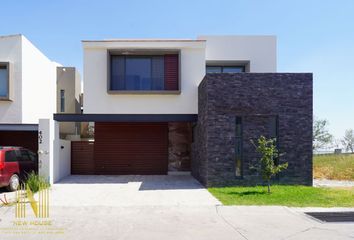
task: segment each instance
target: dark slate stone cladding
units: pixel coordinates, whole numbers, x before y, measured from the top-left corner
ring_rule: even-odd
[[[252,168],[258,161],[259,156],[255,152],[255,148],[251,143],[250,139],[256,139],[261,135],[267,135],[267,121],[272,117],[278,117],[278,149],[284,155],[279,158],[279,163],[288,162],[289,167],[273,181],[282,184],[291,184],[312,185],[312,130],[313,108],[312,73],[240,73],[230,74],[226,73],[218,74],[207,74],[199,86],[198,108],[198,121],[194,131],[194,141],[192,145],[192,174],[203,184],[207,186],[246,185],[262,184],[261,177]],[[235,116],[241,116],[243,120],[243,178],[239,179],[235,177]]]

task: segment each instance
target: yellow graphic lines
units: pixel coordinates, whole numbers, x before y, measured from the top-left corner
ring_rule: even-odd
[[[18,188],[20,189],[16,191],[16,202],[15,217],[18,218],[24,218],[26,214],[26,198],[24,192],[25,188],[24,185],[22,185]]]
[[[29,187],[28,185],[21,185],[16,193],[16,197],[17,201],[16,204],[15,217],[18,218],[25,218],[26,216],[26,195],[32,209],[34,213],[37,218],[48,218],[49,216],[49,189],[44,186],[39,186],[38,197],[38,202],[34,197],[34,195],[32,191]]]
[[[49,216],[49,189],[42,186],[40,191],[39,192],[39,206],[38,217],[43,218],[48,218]]]

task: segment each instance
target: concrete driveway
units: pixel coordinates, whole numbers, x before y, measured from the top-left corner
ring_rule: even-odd
[[[221,203],[214,197],[196,180],[191,176],[185,175],[181,176],[167,175],[145,176],[126,175],[116,176],[84,176],[72,175],[53,185],[51,193],[51,202],[53,206],[68,206],[72,207],[77,206],[149,206],[213,206]]]
[[[126,240],[145,239],[207,240],[254,239],[271,240],[284,239],[313,240],[354,239],[354,223],[326,223],[315,220],[305,215],[303,211],[354,211],[353,207],[346,209],[293,208],[274,206],[223,206],[212,196],[192,176],[71,176],[52,186],[51,195],[50,215],[49,219],[35,219],[28,203],[26,207],[28,214],[25,219],[16,219],[14,213],[14,207],[0,207],[0,239],[34,239],[64,239],[87,240],[94,239],[111,240],[122,239]],[[50,220],[50,226],[42,225],[31,225],[31,223],[41,223]],[[27,225],[16,225],[17,221],[26,222]]]

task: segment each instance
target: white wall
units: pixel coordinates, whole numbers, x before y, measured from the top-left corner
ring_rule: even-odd
[[[58,149],[58,158],[54,160],[53,165],[54,172],[53,181],[54,183],[71,174],[71,141],[65,140],[60,139],[55,142],[55,144]]]
[[[198,111],[198,93],[197,89],[200,82],[205,75],[205,41],[175,42],[158,42],[84,42],[84,113],[104,113],[127,114],[196,114]],[[131,94],[107,94],[107,49],[130,49],[172,49],[181,51],[181,94],[171,95],[163,95],[157,94],[153,95]]]
[[[0,100],[0,123],[22,123],[22,85],[21,78],[22,80],[21,53],[21,35],[15,35],[11,36],[0,36],[0,62],[10,62],[10,75],[9,73],[10,81],[10,93],[11,101],[4,101]]]
[[[38,123],[38,131],[39,135],[38,142],[38,151],[39,171],[39,175],[45,178],[49,183],[54,184],[54,165],[57,165],[57,161],[60,159],[59,154],[60,145],[59,140],[59,127],[58,122],[54,121],[50,119],[39,119]]]
[[[39,118],[52,118],[56,110],[56,64],[51,61],[44,55],[28,40],[22,35],[14,35],[10,36],[0,36],[0,62],[10,62],[10,93],[11,101],[0,101],[0,123],[26,123],[37,124]]]
[[[38,118],[47,118],[52,119],[53,115],[56,111],[56,68],[57,64],[51,61],[42,53],[28,40],[22,35],[22,123],[38,123]]]
[[[197,39],[206,40],[206,61],[241,61],[250,62],[250,72],[277,72],[277,59],[276,36],[199,36]]]

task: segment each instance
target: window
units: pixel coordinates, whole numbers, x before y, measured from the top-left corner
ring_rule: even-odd
[[[245,72],[245,66],[207,66],[206,69],[206,73],[236,73]]]
[[[21,158],[22,161],[30,161],[31,159],[27,150],[20,150]]]
[[[9,64],[7,63],[0,63],[0,100],[3,99],[7,100],[8,98],[9,100]]]
[[[28,151],[29,156],[31,160],[31,161],[36,162],[37,160],[37,155],[34,153],[30,151]]]
[[[179,90],[178,77],[178,54],[167,54],[163,55],[110,55],[110,76],[109,91],[154,91]]]
[[[65,112],[65,90],[60,90],[60,110],[61,112]]]
[[[12,151],[6,151],[5,156],[5,162],[15,162],[17,161],[17,157],[15,151],[11,150]]]
[[[278,120],[277,116],[273,116],[269,118],[268,123],[268,128],[267,126],[268,132],[268,136],[269,138],[273,138],[277,139],[278,135]]]
[[[235,142],[235,173],[236,177],[240,177],[241,178],[243,174],[242,167],[243,169],[242,156],[242,139],[243,141],[242,134],[242,118],[240,117],[236,117]]]
[[[269,125],[267,126],[268,132],[268,136],[266,137],[270,138],[275,139],[275,143],[277,147],[279,147],[278,144],[279,144],[278,135],[278,116],[270,116],[267,123]],[[274,159],[274,162],[277,166],[279,163],[279,155],[278,157]]]

